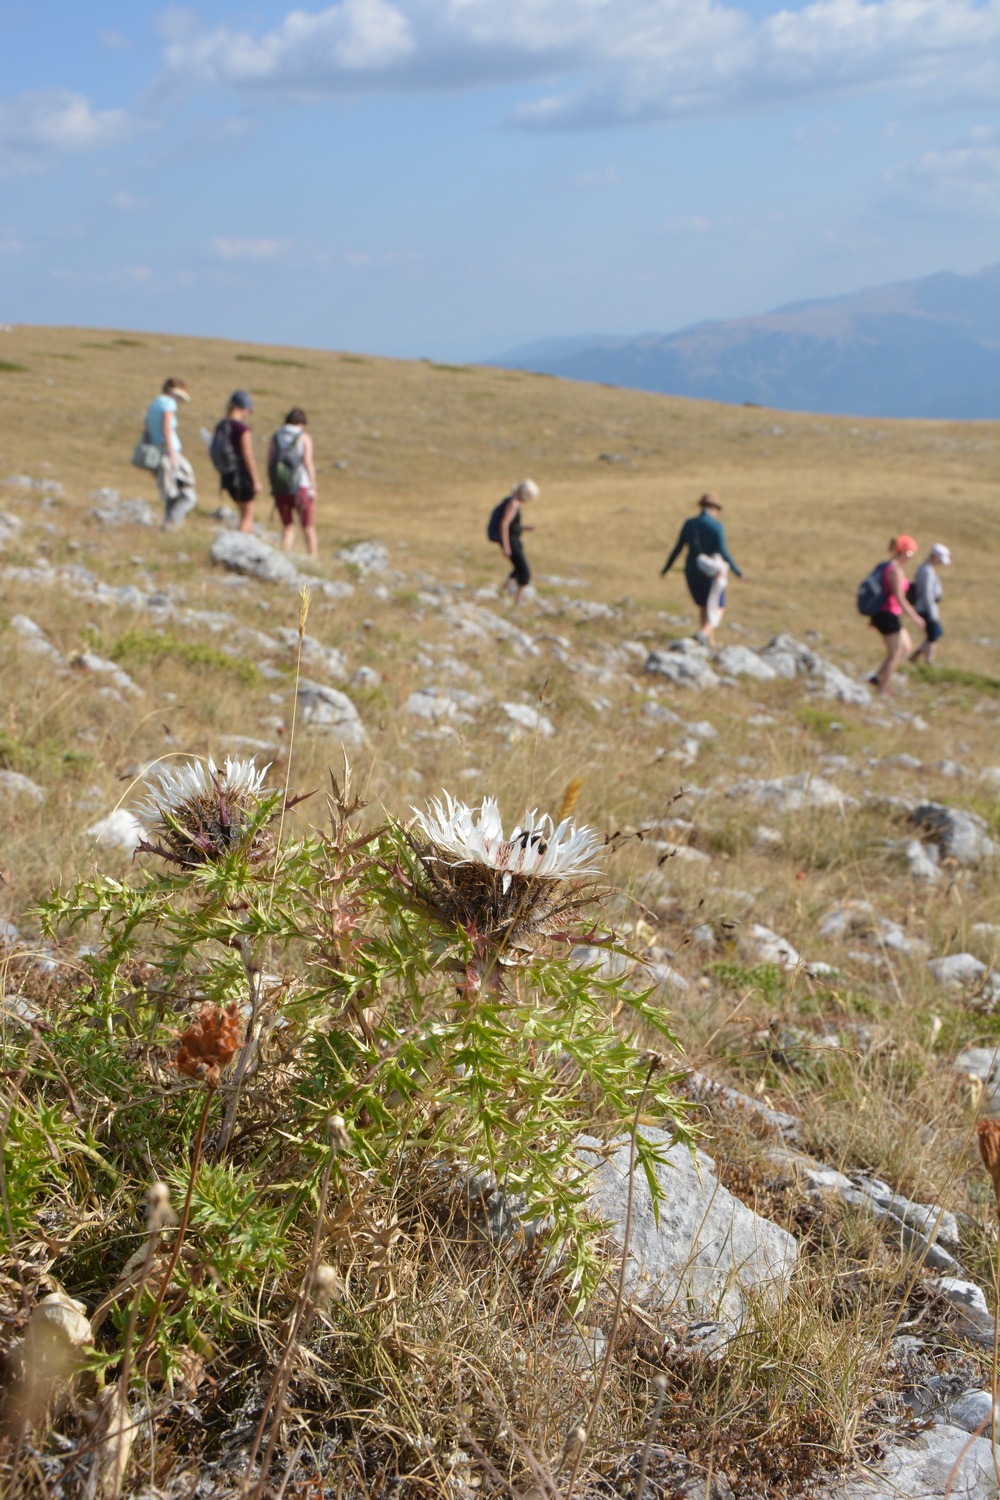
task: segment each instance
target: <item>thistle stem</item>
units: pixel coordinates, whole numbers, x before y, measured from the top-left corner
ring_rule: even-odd
[[[246,1036],[239,1055],[233,1081],[232,1093],[228,1102],[216,1154],[217,1159],[221,1159],[225,1154],[229,1144],[244,1078],[254,1049],[256,1036],[256,1024],[260,994],[260,971],[252,966],[250,959],[250,943],[244,935],[234,941],[242,959],[248,983],[250,1006]]]

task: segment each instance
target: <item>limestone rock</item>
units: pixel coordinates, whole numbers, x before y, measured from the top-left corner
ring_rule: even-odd
[[[768,1291],[778,1299],[784,1294],[798,1255],[797,1241],[783,1229],[754,1213],[716,1180],[713,1160],[700,1150],[694,1153],[659,1128],[646,1126],[641,1133],[671,1165],[654,1168],[664,1192],[657,1222],[644,1172],[636,1170],[628,1274],[628,1294],[645,1303],[677,1303],[737,1327],[746,1313],[746,1292]],[[588,1184],[590,1207],[606,1224],[612,1237],[622,1242],[626,1213],[630,1148],[627,1136],[613,1143],[613,1151],[605,1157],[602,1143],[589,1136],[580,1136],[576,1150],[582,1166],[592,1169]]]
[[[720,680],[709,664],[707,650],[696,642],[685,639],[673,642],[666,650],[654,650],[649,653],[644,668],[646,672],[662,676],[678,685],[691,687],[698,690],[717,685]]]
[[[56,665],[61,666],[65,665],[65,660],[62,654],[50,640],[44,630],[28,617],[22,614],[15,614],[10,621],[11,626],[21,638],[21,649],[32,655],[50,660]]]
[[[537,733],[545,738],[554,735],[554,727],[549,719],[532,706],[515,702],[502,702],[497,706],[513,724],[532,733]]]
[[[234,572],[253,577],[265,582],[295,584],[300,581],[300,575],[290,559],[255,536],[237,531],[226,530],[217,533],[210,550],[211,560]]]
[[[759,681],[774,681],[779,675],[774,666],[748,647],[740,645],[729,645],[717,652],[713,659],[714,666],[722,672],[735,677],[747,676]]]
[[[940,845],[942,856],[963,865],[975,865],[998,852],[996,842],[989,836],[988,823],[977,814],[938,803],[928,802],[915,807],[909,819],[930,833]]]
[[[30,800],[38,804],[44,801],[47,794],[45,790],[31,779],[19,773],[7,770],[0,770],[0,797],[7,799],[21,799]]]
[[[997,1489],[990,1442],[980,1436],[969,1443],[969,1433],[962,1428],[948,1424],[940,1424],[893,1444],[879,1464],[879,1473],[838,1483],[817,1495],[816,1500],[943,1500],[952,1471],[964,1450],[964,1454],[948,1489],[949,1500],[995,1500]]]
[[[929,970],[942,986],[955,992],[972,991],[988,1003],[1000,1000],[1000,975],[970,953],[960,953],[929,960],[927,966]]]
[[[994,1416],[991,1392],[980,1389],[975,1389],[967,1392],[950,1406],[948,1413],[949,1423],[968,1432],[980,1432],[985,1439],[990,1436],[992,1428],[992,1420]]]
[[[79,669],[98,675],[106,675],[112,685],[121,691],[136,695],[141,695],[141,690],[131,677],[112,662],[91,651],[84,651],[75,656],[72,664]]]
[[[794,811],[809,807],[854,807],[858,805],[856,799],[846,795],[830,782],[809,772],[770,779],[749,779],[738,782],[728,789],[728,796],[746,796],[757,805],[776,807],[783,811]]]
[[[772,964],[784,969],[794,969],[801,961],[801,957],[797,950],[785,939],[762,924],[753,922],[744,937],[744,945],[758,964]]]
[[[154,525],[154,515],[148,503],[143,498],[122,499],[115,489],[102,489],[93,492],[91,498],[100,502],[92,508],[92,513],[102,524],[116,528],[128,525],[150,527]]]
[[[356,569],[364,575],[371,572],[382,573],[388,572],[389,560],[388,551],[383,544],[372,541],[365,541],[348,548],[342,548],[336,554],[339,560]]]
[[[297,696],[301,721],[306,727],[340,741],[345,747],[355,749],[363,748],[368,741],[356,707],[346,694],[322,684],[304,679],[299,683]]]
[[[132,854],[140,843],[146,836],[146,831],[132,813],[125,808],[118,808],[83,831],[85,837],[106,849]]]

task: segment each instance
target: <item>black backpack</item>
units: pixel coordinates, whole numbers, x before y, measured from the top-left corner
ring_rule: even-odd
[[[877,565],[858,587],[857,596],[857,608],[863,616],[871,618],[882,610],[885,597],[884,573],[889,563],[883,562]]]
[[[221,477],[225,477],[234,473],[240,468],[239,459],[232,440],[230,420],[224,417],[217,425],[214,431],[209,449],[210,459]]]
[[[487,537],[490,542],[499,544],[502,542],[501,527],[502,518],[511,497],[507,496],[491,511],[487,528]]]

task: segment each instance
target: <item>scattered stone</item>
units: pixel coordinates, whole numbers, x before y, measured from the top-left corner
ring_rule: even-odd
[[[511,722],[521,728],[548,738],[554,734],[554,727],[549,719],[541,714],[539,710],[528,705],[514,702],[501,702],[498,706]]]
[[[7,798],[26,798],[36,803],[40,803],[45,800],[47,793],[43,788],[25,775],[8,770],[0,770],[0,793]]]
[[[118,808],[83,831],[84,837],[94,842],[103,848],[132,854],[147,835],[145,830],[133,814],[125,808]]]
[[[793,775],[770,779],[749,779],[738,782],[728,789],[729,796],[745,796],[758,805],[772,805],[787,813],[809,807],[834,807],[840,809],[859,806],[857,800],[845,794],[830,782],[808,771]]]
[[[370,690],[380,687],[383,679],[380,673],[375,669],[367,665],[360,665],[350,678],[350,685],[359,689]]]
[[[687,639],[673,642],[666,650],[654,650],[649,653],[644,668],[646,672],[662,676],[678,685],[691,687],[698,690],[717,685],[720,679],[708,664],[708,654],[705,648],[694,642]]]
[[[989,1311],[985,1296],[981,1288],[974,1283],[959,1278],[944,1276],[929,1284],[951,1304],[962,1309],[971,1309],[988,1318]]]
[[[799,1123],[796,1117],[790,1114],[772,1109],[761,1101],[731,1088],[719,1084],[702,1073],[694,1072],[682,1079],[680,1086],[686,1096],[693,1101],[707,1105],[718,1104],[736,1112],[743,1112],[789,1141],[797,1137]]]
[[[299,682],[297,693],[301,721],[306,727],[340,741],[346,748],[359,749],[366,745],[367,737],[355,705],[346,694],[322,684],[305,679]]]
[[[353,585],[345,581],[315,580],[310,579],[308,583],[309,590],[318,589],[326,599],[337,601],[351,597],[355,591]]]
[[[969,930],[970,935],[995,950],[1000,944],[1000,924],[982,922],[972,923]]]
[[[888,1447],[877,1474],[869,1472],[863,1478],[840,1481],[816,1495],[816,1500],[943,1500],[946,1494],[953,1500],[995,1500],[997,1490],[990,1442],[980,1436],[970,1441],[968,1431],[950,1424],[940,1424],[898,1441]]]
[[[869,938],[885,948],[906,954],[927,954],[927,945],[918,940],[910,938],[899,924],[876,913],[871,902],[856,899],[842,902],[831,908],[820,921],[817,930],[821,936],[837,938]]]
[[[989,836],[988,823],[977,814],[930,801],[916,807],[910,815],[910,821],[920,826],[933,835],[940,846],[942,856],[968,866],[975,865],[998,852],[996,842]]]
[[[430,687],[417,690],[410,694],[403,706],[404,710],[412,715],[435,723],[451,719],[456,713],[457,705],[455,700],[445,689]]]
[[[84,651],[75,656],[72,661],[73,666],[93,674],[106,675],[113,686],[121,691],[141,696],[141,690],[131,677],[112,662],[91,651]]]
[[[948,1420],[952,1425],[970,1433],[981,1433],[983,1437],[988,1438],[992,1435],[992,1423],[995,1418],[992,1396],[988,1390],[969,1390],[949,1407]]]
[[[783,969],[794,969],[802,962],[800,954],[788,941],[762,924],[754,922],[743,934],[743,944],[750,952],[757,963],[775,965]]]
[[[628,1294],[641,1302],[680,1303],[731,1326],[739,1326],[748,1310],[744,1292],[783,1297],[798,1254],[797,1242],[788,1232],[752,1211],[716,1180],[713,1160],[702,1151],[693,1151],[657,1127],[643,1126],[642,1137],[668,1164],[651,1167],[663,1191],[656,1216],[644,1170],[637,1168],[633,1186],[633,1212],[627,1280]],[[592,1169],[588,1184],[590,1203],[613,1237],[622,1245],[627,1207],[630,1154],[630,1139],[623,1137],[607,1146],[586,1134],[578,1139],[577,1150],[582,1166]]]
[[[756,829],[754,835],[754,843],[762,848],[777,848],[783,845],[784,840],[781,832],[767,825],[761,824]]]
[[[19,538],[23,523],[20,518],[8,513],[0,513],[0,551],[4,550],[14,541]]]
[[[642,705],[641,712],[642,716],[660,723],[665,723],[675,725],[683,725],[683,720],[676,713],[653,700],[648,700]]]
[[[750,648],[740,645],[730,645],[717,652],[713,658],[714,666],[721,671],[735,677],[747,676],[759,681],[775,680],[779,675],[773,666]]]
[[[150,527],[154,525],[154,516],[150,507],[144,499],[138,498],[122,500],[117,490],[104,488],[92,492],[91,499],[99,502],[92,507],[92,514],[104,525],[116,527],[131,525]]]
[[[318,669],[323,671],[335,681],[345,681],[347,677],[347,664],[342,652],[335,648],[325,646],[311,635],[305,634],[302,639],[301,660],[311,669]],[[298,651],[299,635],[297,630],[290,627],[277,627],[273,633],[283,647],[291,651]]]
[[[30,654],[50,660],[58,666],[65,666],[65,659],[60,651],[50,640],[45,631],[27,616],[16,613],[10,620],[11,627],[21,636],[22,649]]]
[[[271,583],[298,584],[301,576],[289,558],[255,536],[237,531],[227,531],[217,533],[210,549],[210,559],[231,571]]]
[[[1000,1000],[1000,974],[991,970],[985,963],[968,953],[960,953],[929,960],[927,967],[942,986],[955,992],[972,991],[976,998],[989,1003]]]
[[[336,555],[339,560],[356,569],[364,576],[369,573],[386,573],[389,567],[389,555],[385,546],[380,543],[372,541],[365,541],[348,548],[340,549]]]
[[[934,884],[941,879],[940,855],[937,844],[925,845],[918,839],[902,841],[901,847],[910,875],[915,879]]]

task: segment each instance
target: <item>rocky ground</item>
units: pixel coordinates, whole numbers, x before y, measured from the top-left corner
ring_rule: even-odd
[[[998,1490],[989,1437],[997,1214],[973,1139],[976,1118],[1000,1113],[1000,910],[996,904],[1000,803],[1000,684],[988,677],[904,674],[892,699],[874,698],[862,659],[818,635],[747,637],[736,616],[716,652],[693,640],[690,618],[628,601],[602,602],[572,579],[551,577],[518,609],[445,548],[434,573],[385,536],[353,543],[319,566],[275,551],[273,535],[240,536],[225,509],[164,537],[145,502],[101,488],[82,503],[65,497],[58,480],[14,474],[3,485],[0,661],[6,710],[0,737],[5,1015],[12,1026],[36,1020],[19,975],[72,961],[73,950],[40,943],[31,898],[93,866],[125,874],[144,831],[137,810],[149,772],[167,756],[246,754],[308,791],[347,755],[381,803],[398,814],[445,789],[471,803],[493,794],[511,819],[526,805],[555,808],[568,781],[583,778],[576,816],[607,834],[612,894],[604,916],[627,941],[628,959],[581,940],[576,961],[620,980],[620,998],[649,987],[674,1018],[692,1113],[703,1135],[696,1156],[664,1139],[666,1207],[657,1219],[645,1183],[637,1180],[626,1283],[628,1314],[674,1371],[696,1362],[703,1387],[786,1309],[802,1340],[825,1348],[828,1380],[814,1387],[827,1412],[839,1387],[842,1450],[797,1481],[776,1464],[750,1473],[743,1448],[672,1414],[652,1448],[647,1494],[685,1497],[812,1493],[862,1500],[879,1495],[988,1497]],[[592,1202],[619,1246],[624,1239],[629,1149],[581,1137],[581,1161],[593,1163]],[[566,1333],[565,1357],[587,1388],[608,1352],[606,1308]],[[640,1443],[589,1477],[590,1494],[631,1495]],[[495,1234],[517,1214],[494,1183],[485,1208]],[[471,1495],[485,1479],[456,1472],[447,1494]],[[309,609],[300,650],[298,622],[303,585]]]

